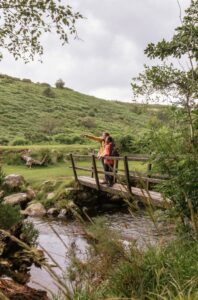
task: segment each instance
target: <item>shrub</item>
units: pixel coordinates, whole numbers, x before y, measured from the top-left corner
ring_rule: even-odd
[[[0,137],[0,145],[8,145],[9,141],[9,139],[4,137]]]
[[[62,144],[69,144],[71,143],[67,141],[71,141],[70,140],[66,134],[58,134],[54,136],[54,137],[55,142]]]
[[[21,159],[20,154],[16,152],[10,152],[12,153],[7,154],[9,153],[5,153],[3,156],[3,160],[5,164],[6,163],[8,165],[22,165],[23,163]]]
[[[49,136],[39,132],[37,133],[28,132],[26,133],[25,134],[26,139],[32,142],[33,143],[48,142],[52,141],[52,137]]]
[[[36,83],[41,85],[43,86],[51,88],[50,87],[52,86],[49,84],[44,82],[42,83]]]
[[[21,137],[16,137],[11,143],[12,146],[25,145],[29,144],[27,143],[29,142],[25,139]]]
[[[5,177],[5,175],[3,171],[1,165],[0,168],[0,187]]]
[[[57,80],[55,84],[56,88],[60,88],[60,89],[64,88],[65,84],[65,83],[62,79],[58,79],[60,80]]]
[[[34,228],[34,224],[32,222],[28,221],[27,221],[23,224],[22,228],[21,239],[22,237],[23,241],[27,243],[27,244],[32,246],[37,245],[37,240],[39,235],[39,231],[38,230]]]
[[[55,94],[53,90],[49,87],[48,87],[43,91],[43,95],[46,97],[51,98],[55,98]]]
[[[91,117],[95,117],[95,111],[94,110],[90,110],[88,113],[89,116]]]
[[[124,135],[126,136],[118,137],[116,140],[116,144],[119,149],[120,153],[123,152],[133,153],[137,153],[137,148],[136,146],[134,137],[133,137],[130,135]]]
[[[7,230],[8,230],[13,226],[21,221],[22,221],[22,217],[20,213],[20,207],[18,206],[13,206],[6,204],[0,204],[0,228]]]
[[[87,128],[90,129],[91,128],[95,128],[96,127],[96,123],[94,119],[90,117],[86,117],[82,119],[81,120],[81,124]]]
[[[22,81],[27,83],[31,83],[33,82],[29,79],[25,78],[23,79],[22,80]]]
[[[58,134],[54,136],[54,140],[58,143],[63,144],[69,144],[67,145],[74,144],[83,144],[85,142],[83,138],[79,136],[69,136],[65,134]]]

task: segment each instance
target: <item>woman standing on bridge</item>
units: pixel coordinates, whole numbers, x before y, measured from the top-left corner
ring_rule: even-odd
[[[104,158],[105,152],[105,142],[106,138],[110,136],[109,133],[105,132],[103,132],[101,137],[97,137],[92,135],[83,134],[83,137],[85,137],[91,140],[93,140],[99,142],[101,146],[97,156],[98,158],[99,159],[100,159],[103,166],[105,172]],[[104,184],[107,183],[105,178],[105,180],[102,182],[100,183]]]
[[[113,172],[114,160],[106,158],[107,157],[112,155],[112,151],[115,146],[113,142],[113,140],[111,136],[107,136],[105,142],[105,147],[103,156],[104,162],[104,168],[105,172]],[[113,175],[105,174],[105,178],[108,186],[111,187],[113,186],[114,177]]]

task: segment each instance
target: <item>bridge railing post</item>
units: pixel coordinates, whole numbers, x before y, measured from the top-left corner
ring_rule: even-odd
[[[128,192],[131,194],[132,193],[131,188],[130,176],[129,171],[128,160],[127,156],[124,156],[124,164],[125,174],[127,185]]]
[[[149,179],[150,176],[151,178],[150,173],[150,172],[152,168],[152,164],[150,163],[148,163],[147,168],[147,178]],[[147,180],[147,189],[149,190],[150,185],[149,180]]]
[[[98,174],[96,162],[95,155],[92,155],[92,165],[95,179],[96,183],[97,189],[100,190],[100,187]]]
[[[119,161],[117,160],[114,161],[113,171],[114,175],[113,173],[114,179],[114,183],[118,182],[117,181],[117,179],[118,167]]]
[[[94,173],[93,166],[93,162],[92,165],[91,177],[94,178]],[[95,155],[95,150],[93,150],[92,153],[92,155],[96,156]]]
[[[76,182],[78,182],[78,177],[75,165],[75,162],[72,154],[70,154],[70,158],[72,166],[74,177]]]

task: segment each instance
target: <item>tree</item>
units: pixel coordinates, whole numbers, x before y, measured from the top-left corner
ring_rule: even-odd
[[[168,123],[160,128],[152,128],[148,137],[149,151],[158,171],[169,175],[170,179],[163,183],[163,187],[162,191],[173,201],[176,210],[182,218],[185,216],[189,218],[198,238],[198,182],[197,184],[198,173],[198,90],[198,0],[192,0],[189,8],[185,11],[185,15],[183,19],[181,17],[181,25],[175,29],[175,33],[169,42],[164,39],[156,44],[150,43],[145,50],[145,54],[151,59],[159,58],[164,64],[149,67],[145,66],[145,71],[132,81],[132,86],[135,96],[145,96],[148,101],[161,102],[162,100],[175,105],[170,108],[170,119]],[[188,65],[184,67],[184,61],[188,59]],[[168,58],[172,60],[170,64]]]
[[[41,36],[45,33],[54,32],[58,35],[63,44],[68,43],[68,34],[77,36],[76,26],[76,21],[83,16],[78,12],[73,12],[71,7],[62,5],[60,0],[0,0],[0,12],[1,16],[0,29],[0,47],[8,50],[13,55],[16,60],[21,58],[26,62],[34,59],[35,55],[41,56],[43,53],[43,47],[40,40]],[[0,57],[2,59],[2,54],[1,52]]]
[[[55,84],[56,88],[64,88],[65,84],[65,83],[62,79],[58,79]]]
[[[48,135],[53,135],[56,131],[57,128],[61,125],[59,120],[55,118],[50,116],[51,115],[45,114],[47,115],[44,115],[40,124],[40,130],[44,133]]]
[[[150,43],[145,50],[145,54],[151,59],[160,58],[165,64],[149,67],[145,65],[145,71],[132,81],[132,87],[135,95],[146,95],[147,99],[153,99],[158,101],[162,101],[162,94],[165,100],[183,107],[185,112],[187,121],[189,126],[190,140],[191,144],[195,143],[195,131],[194,127],[195,121],[195,117],[194,112],[198,104],[197,100],[198,96],[198,68],[197,64],[198,60],[198,0],[191,0],[191,4],[186,11],[186,14],[183,19],[181,17],[181,25],[175,29],[175,33],[169,42],[164,39],[156,44]],[[184,58],[188,58],[190,67],[184,68],[183,64]],[[172,63],[168,64],[167,59],[168,58],[174,59]],[[175,60],[179,61],[179,67],[175,67]]]

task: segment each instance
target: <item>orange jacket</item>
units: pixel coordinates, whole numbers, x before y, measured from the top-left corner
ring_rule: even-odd
[[[104,164],[113,165],[114,164],[114,160],[109,159],[105,158],[105,156],[111,156],[111,147],[112,143],[107,144],[105,146],[104,155]]]

